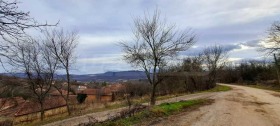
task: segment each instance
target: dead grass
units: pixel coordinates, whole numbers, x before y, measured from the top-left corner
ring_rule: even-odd
[[[196,100],[192,100],[175,102],[171,103],[164,103],[141,111],[137,113],[130,117],[118,119],[119,120],[108,121],[96,124],[90,124],[88,125],[107,126],[119,126],[138,125],[154,125],[160,122],[163,118],[167,118],[167,117],[172,115],[181,113],[181,112],[197,110],[196,109],[204,105],[208,105],[213,103],[215,101],[212,99],[198,99]]]
[[[279,86],[275,86],[267,85],[258,84],[256,85],[244,85],[246,86],[260,89],[269,90],[273,91],[280,92],[280,87]]]

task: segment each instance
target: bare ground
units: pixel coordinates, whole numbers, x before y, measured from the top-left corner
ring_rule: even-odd
[[[210,98],[215,100],[215,103],[210,105],[201,107],[193,111],[187,111],[176,115],[170,116],[168,118],[162,119],[153,125],[160,126],[280,126],[280,93],[264,90],[247,87],[242,86],[226,85],[233,87],[233,90],[226,92],[215,93],[215,94],[209,97]]]

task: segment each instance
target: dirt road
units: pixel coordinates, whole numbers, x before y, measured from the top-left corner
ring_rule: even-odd
[[[214,101],[216,102],[208,106],[204,106],[196,110],[190,112],[180,113],[181,114],[171,116],[165,119],[154,125],[161,126],[280,126],[280,93],[276,93],[276,92],[258,89],[248,87],[227,85],[233,87],[233,90],[226,92],[217,93],[209,98],[216,100]]]

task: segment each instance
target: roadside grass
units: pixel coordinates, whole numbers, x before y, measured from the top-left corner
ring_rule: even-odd
[[[280,92],[280,87],[278,86],[279,87],[273,86],[269,86],[257,84],[255,85],[246,85],[244,86],[255,88],[261,89],[274,91],[279,92]]]
[[[126,107],[127,105],[123,103],[119,103],[119,104],[106,105],[105,107],[101,108],[99,108],[89,109],[81,113],[71,113],[73,114],[69,116],[67,113],[62,113],[64,114],[57,115],[50,117],[46,118],[42,121],[34,121],[30,123],[26,122],[26,123],[17,124],[17,126],[36,126],[43,125],[54,122],[59,121],[70,118],[80,116],[91,113],[104,111],[107,110],[118,109],[116,108]]]
[[[151,110],[152,113],[157,115],[161,115],[161,114],[165,115],[169,115],[175,112],[178,112],[183,109],[190,106],[201,104],[205,102],[207,100],[203,99],[197,99],[199,100],[194,100],[184,101],[169,103],[164,103],[157,106],[154,106]]]
[[[42,121],[35,121],[30,123],[26,123],[18,124],[18,126],[33,126],[42,125],[58,121],[70,118],[79,116],[96,112],[99,112],[108,110],[115,109],[123,107],[127,107],[127,105],[124,101],[114,104],[108,104],[103,106],[105,107],[101,108],[94,108],[90,107],[89,109],[83,110],[83,112],[75,112],[75,110],[71,116],[67,116],[69,115],[65,113],[63,114],[50,117],[47,118]],[[217,84],[216,87],[213,88],[209,90],[196,92],[193,94],[197,93],[212,92],[218,92],[231,90],[233,88],[226,86]],[[157,97],[157,100],[163,100],[180,96],[186,95],[189,93],[182,93],[180,94],[175,94],[160,96]],[[144,96],[144,97],[135,99],[131,99],[134,104],[139,104],[149,102],[149,96]]]
[[[68,116],[68,114],[66,113],[62,113],[64,114],[57,115],[47,118],[42,121],[37,120],[39,121],[28,122],[24,122],[19,124],[14,125],[17,126],[38,126],[46,124],[53,122],[63,120],[71,117],[73,116]]]
[[[220,92],[232,90],[232,88],[228,86],[222,85],[217,84],[214,88],[207,90],[201,92]]]
[[[93,125],[100,126],[128,126],[145,122],[145,123],[150,122],[151,122],[157,118],[164,117],[166,117],[170,115],[176,114],[183,111],[188,110],[186,109],[193,110],[204,105],[208,105],[214,102],[214,100],[212,99],[199,99],[195,100],[192,100],[184,101],[169,103],[165,103],[149,108],[137,113],[130,117],[118,119],[118,120],[104,122],[102,123],[95,124]]]

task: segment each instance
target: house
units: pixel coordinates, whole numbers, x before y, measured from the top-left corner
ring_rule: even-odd
[[[100,101],[103,102],[112,102],[114,100],[113,97],[113,93],[111,89],[109,88],[111,87],[102,87],[100,90]]]
[[[60,90],[55,90],[57,89],[50,91],[49,96],[52,97],[56,96],[64,98],[60,95],[62,94],[65,98],[67,95],[67,93],[68,91],[62,89]],[[69,92],[69,99],[70,103],[74,104],[78,103],[77,99],[77,95],[72,92]]]
[[[26,100],[21,106],[21,107],[14,115],[14,123],[18,123],[32,121],[40,119],[40,104],[37,102],[32,101],[30,100]],[[43,107],[45,112],[44,113],[44,117],[48,117],[56,115],[67,112],[67,109],[65,100],[60,96],[54,96],[52,97],[48,97],[44,102]]]
[[[87,97],[85,101],[87,103],[102,102],[110,102],[114,101],[113,96],[113,91],[109,88],[111,87],[101,87],[103,88],[95,89],[87,89],[80,92],[78,93],[81,94],[87,94]]]
[[[67,96],[68,91],[67,90],[59,89],[61,90],[54,89],[52,90],[51,90],[49,94],[52,96],[60,96],[61,94],[65,96],[66,94]],[[70,91],[69,90],[69,95],[74,95],[74,93]]]
[[[78,86],[78,91],[81,91],[87,89],[87,86],[81,85]]]
[[[1,98],[0,101],[0,116],[12,117],[14,113],[16,113],[21,107],[21,105],[26,101],[21,97],[13,97],[11,98]]]
[[[19,97],[15,97],[17,98],[0,99],[2,106],[0,112],[0,116],[3,116],[11,118],[13,120],[14,124],[18,124],[18,123],[35,121],[40,119],[40,105],[38,102],[30,100],[25,100]],[[52,97],[47,97],[44,102],[44,106],[43,107],[45,112],[44,113],[44,117],[48,117],[56,115],[67,112],[67,109],[65,100],[60,96],[50,96]],[[12,99],[14,100],[9,100]]]
[[[85,103],[103,102],[111,102],[115,100],[115,96],[118,92],[124,88],[125,87],[121,84],[112,84],[104,87],[98,88],[86,88],[88,89],[78,91],[77,94],[86,94],[87,96],[85,100]]]
[[[124,84],[119,83],[116,83],[112,84],[108,86],[110,89],[112,93],[112,101],[113,101],[119,98],[124,96],[125,91],[125,87],[126,88]]]
[[[88,88],[84,90],[82,90],[77,92],[78,96],[80,94],[86,94],[87,96],[85,100],[85,103],[93,103],[97,101],[98,101],[99,97],[99,90],[98,89]]]

